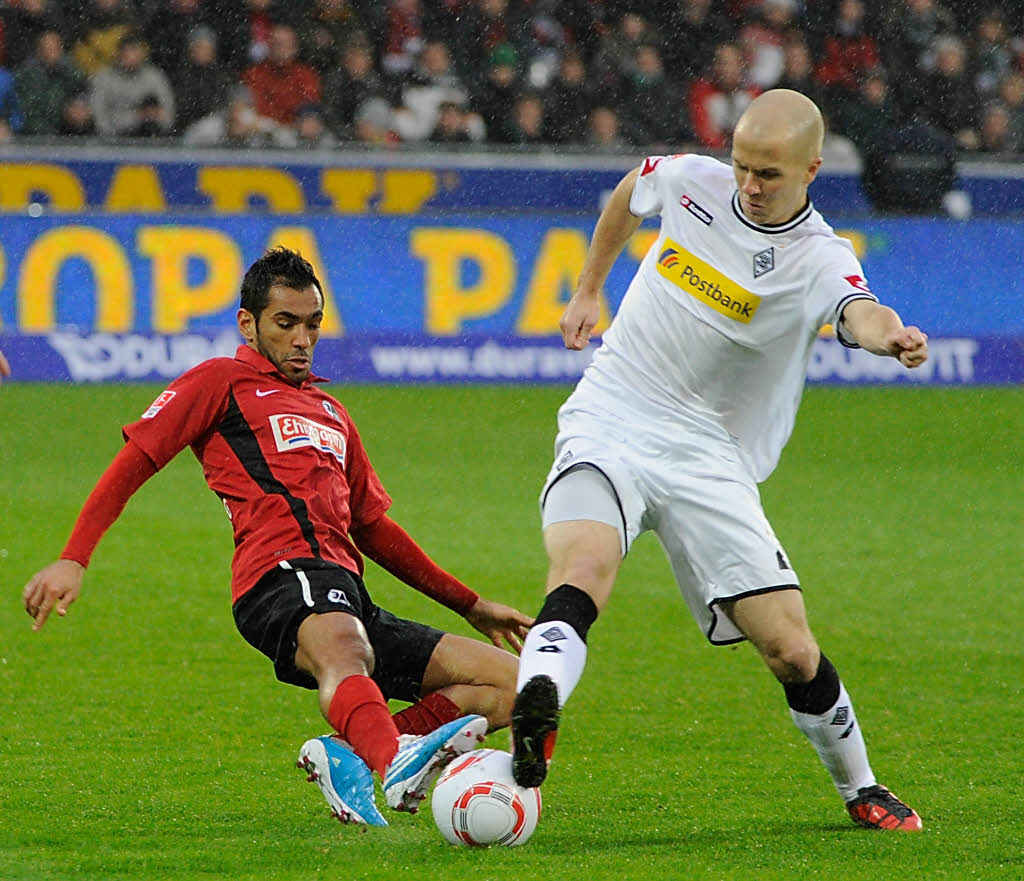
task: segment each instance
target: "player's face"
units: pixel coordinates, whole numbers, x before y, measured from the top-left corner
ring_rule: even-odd
[[[732,165],[739,192],[740,205],[745,216],[756,224],[769,225],[785,223],[803,209],[807,199],[807,187],[814,178],[821,163],[820,157],[808,162],[804,151],[797,151],[788,140],[776,141],[756,140],[738,133],[734,140],[732,152]]]
[[[267,305],[256,322],[247,310],[239,310],[239,327],[248,344],[266,358],[292,383],[298,386],[309,377],[312,364],[312,355],[320,334],[320,327],[323,315],[322,298],[314,285],[299,291],[276,283],[270,288]]]

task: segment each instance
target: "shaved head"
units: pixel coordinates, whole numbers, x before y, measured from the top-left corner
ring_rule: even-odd
[[[738,121],[733,134],[732,157],[742,210],[749,219],[768,226],[786,223],[804,209],[808,202],[807,188],[814,179],[821,164],[824,126],[820,111],[813,101],[796,91],[778,88],[764,93],[751,102]]]
[[[824,124],[820,111],[814,102],[801,93],[786,89],[769,90],[753,100],[736,124],[733,138],[750,138],[762,143],[769,143],[782,147],[787,144],[794,158],[808,162],[820,156],[824,137]]]

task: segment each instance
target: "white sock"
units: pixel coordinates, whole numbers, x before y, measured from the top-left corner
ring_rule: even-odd
[[[839,696],[835,706],[819,716],[790,710],[795,724],[808,738],[831,776],[838,791],[845,802],[855,798],[859,788],[874,785],[876,781],[868,761],[865,743],[849,696],[841,682]]]
[[[582,676],[587,654],[587,646],[571,625],[561,621],[545,621],[533,627],[527,634],[520,657],[517,685],[517,693],[533,677],[541,674],[549,676],[556,685],[559,698],[559,708],[563,707]]]

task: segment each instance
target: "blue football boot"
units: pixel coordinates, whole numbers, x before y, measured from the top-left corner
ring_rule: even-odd
[[[449,722],[427,735],[417,737],[401,736],[399,750],[388,767],[383,784],[387,805],[396,810],[415,813],[433,783],[447,765],[459,755],[478,747],[487,732],[487,719],[478,715],[471,715]]]
[[[344,823],[353,823],[374,826],[388,826],[387,822],[376,807],[373,777],[370,770],[361,758],[356,755],[346,743],[326,734],[303,743],[296,765],[307,772],[307,780],[318,785],[332,810],[332,815]]]

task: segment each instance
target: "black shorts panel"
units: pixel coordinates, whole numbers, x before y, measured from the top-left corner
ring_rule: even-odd
[[[316,678],[294,666],[298,631],[305,618],[312,614],[343,612],[357,616],[365,627],[375,658],[375,667],[372,676],[386,698],[413,701],[419,699],[423,676],[428,662],[443,632],[429,626],[400,618],[373,604],[360,576],[337,565],[320,560],[298,559],[270,570],[234,604],[233,613],[237,627],[243,638],[273,661],[277,678],[284,682],[311,689],[317,689]]]

